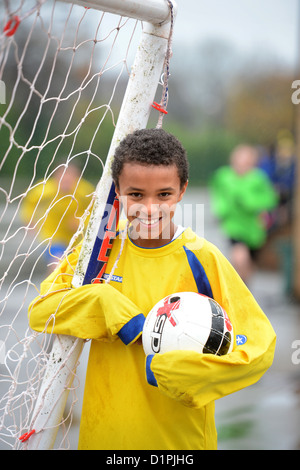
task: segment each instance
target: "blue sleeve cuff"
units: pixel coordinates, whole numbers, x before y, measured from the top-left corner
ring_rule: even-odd
[[[151,369],[151,363],[154,356],[155,355],[148,355],[146,359],[146,372],[147,382],[151,385],[155,386],[156,387],[158,386],[157,381]]]
[[[122,327],[118,333],[119,338],[120,338],[126,346],[136,339],[141,332],[142,332],[145,320],[145,317],[142,313],[134,317]]]

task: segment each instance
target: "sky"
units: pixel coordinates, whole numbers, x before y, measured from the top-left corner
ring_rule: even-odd
[[[300,71],[300,29],[300,0],[172,0],[177,3],[178,9],[173,38],[173,51],[184,46],[188,47],[187,52],[193,50],[193,46],[202,44],[211,40],[224,42],[233,48],[235,52],[243,57],[259,56],[266,57],[270,56],[285,66],[295,70],[297,64]]]
[[[175,48],[177,44],[191,46],[197,42],[203,42],[209,39],[217,39],[231,44],[239,53],[250,55],[262,53],[270,53],[288,66],[295,67],[299,53],[297,49],[298,27],[298,18],[300,14],[299,0],[177,0],[178,11],[175,25],[173,43]]]

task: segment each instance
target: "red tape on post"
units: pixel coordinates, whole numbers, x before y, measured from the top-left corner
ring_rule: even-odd
[[[20,22],[20,18],[17,16],[15,16],[9,20],[6,24],[3,31],[4,31],[5,35],[9,37],[14,35],[19,26]]]
[[[23,435],[19,437],[19,441],[20,440],[23,442],[27,441],[31,436],[32,435],[35,433],[35,430],[32,430],[32,431],[24,433]]]
[[[152,107],[160,112],[164,114],[168,114],[168,113],[164,108],[163,109],[161,105],[155,102],[153,102]]]

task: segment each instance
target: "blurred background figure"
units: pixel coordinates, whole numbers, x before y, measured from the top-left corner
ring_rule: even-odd
[[[295,145],[293,137],[290,131],[286,130],[282,130],[278,134],[276,143],[273,150],[271,150],[270,154],[262,158],[258,165],[268,176],[278,194],[279,198],[278,207],[272,213],[272,224],[274,229],[279,228],[291,223],[292,219],[293,201],[296,173],[296,168]]]
[[[255,260],[259,250],[266,243],[267,229],[264,213],[276,207],[278,199],[277,195],[268,177],[261,169],[257,168],[258,158],[258,152],[255,147],[243,144],[235,148],[230,157],[230,165],[219,168],[212,177],[211,186],[211,202],[213,214],[219,219],[221,227],[231,244],[231,262],[245,283],[249,284],[255,265]]]
[[[24,200],[21,210],[21,216],[24,222],[32,228],[40,241],[46,241],[50,240],[49,248],[46,250],[45,255],[47,266],[50,262],[53,268],[66,249],[72,237],[78,229],[81,217],[91,201],[94,190],[94,186],[87,181],[81,178],[81,173],[79,169],[75,164],[72,163],[67,166],[61,165],[56,169],[52,177],[45,181],[41,182],[30,190]]]

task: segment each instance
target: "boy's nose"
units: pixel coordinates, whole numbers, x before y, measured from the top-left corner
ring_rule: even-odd
[[[149,198],[149,199],[143,201],[143,203],[140,209],[140,212],[148,217],[158,213],[159,209],[159,205],[152,199]]]

